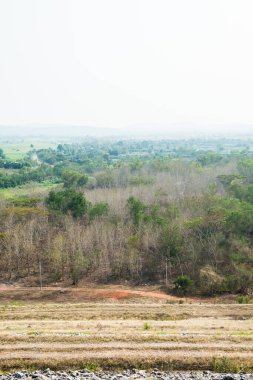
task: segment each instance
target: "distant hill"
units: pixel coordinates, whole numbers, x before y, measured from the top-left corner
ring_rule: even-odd
[[[207,125],[181,123],[169,124],[143,123],[121,128],[104,128],[92,126],[58,125],[29,125],[23,126],[19,125],[15,126],[10,126],[0,125],[0,137],[9,137],[13,136],[20,137],[29,137],[84,137],[88,136],[95,137],[150,137],[154,138],[157,137],[177,138],[202,137],[214,137],[249,136],[253,135],[253,124],[241,124],[225,124],[215,125],[205,124]]]

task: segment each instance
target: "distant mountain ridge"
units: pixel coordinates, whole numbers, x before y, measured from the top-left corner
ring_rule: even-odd
[[[35,137],[84,137],[88,136],[93,137],[122,137],[126,138],[139,137],[158,137],[177,138],[202,137],[249,136],[253,135],[253,124],[224,124],[208,125],[180,123],[168,124],[143,123],[121,128],[106,128],[91,126],[61,125],[32,125],[20,126],[22,125],[12,126],[0,125],[0,137],[12,137],[10,136],[24,137],[28,136]]]

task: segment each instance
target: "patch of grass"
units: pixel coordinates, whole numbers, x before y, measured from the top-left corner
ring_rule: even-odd
[[[41,333],[37,331],[28,331],[26,334],[26,335],[31,336],[36,336],[41,335]]]
[[[211,363],[211,369],[216,372],[221,373],[238,373],[240,370],[240,366],[236,361],[232,360],[227,357],[223,356],[223,357],[216,358],[218,357],[213,357]]]
[[[253,300],[247,295],[243,296],[244,295],[240,296],[239,296],[237,300],[238,303],[241,304],[247,304],[252,303]]]
[[[37,195],[42,196],[46,195],[49,191],[61,185],[58,184],[45,182],[40,183],[38,182],[31,182],[24,185],[20,186],[14,188],[0,189],[0,194],[4,199],[8,200],[12,199],[16,197],[26,197],[33,196],[37,197]]]
[[[161,335],[168,336],[169,334],[170,338],[170,342],[171,340],[172,342],[171,335],[176,335],[179,333],[176,331],[161,331],[157,332],[157,335]]]
[[[83,368],[92,372],[95,372],[100,370],[101,369],[99,364],[97,362],[93,361],[89,362],[83,363]]]
[[[19,301],[15,300],[11,300],[7,305],[8,306],[14,307],[12,306],[17,307],[21,307],[25,305],[25,304]]]
[[[152,329],[151,323],[150,325],[148,322],[145,322],[143,326],[144,330],[146,330],[147,331]]]
[[[240,336],[248,336],[253,335],[248,331],[235,331],[234,333],[233,331],[231,335]]]
[[[24,158],[27,153],[33,148],[37,149],[48,148],[54,148],[56,144],[48,142],[34,141],[17,141],[15,142],[8,142],[0,143],[0,146],[4,151],[6,158],[14,161],[17,160]],[[33,147],[31,147],[31,144],[33,144]]]

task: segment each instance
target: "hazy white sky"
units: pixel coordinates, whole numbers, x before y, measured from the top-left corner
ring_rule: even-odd
[[[172,123],[176,122],[203,123],[253,123],[253,0],[0,0],[0,124],[24,124],[29,123],[52,124],[70,124],[118,127],[139,123]]]

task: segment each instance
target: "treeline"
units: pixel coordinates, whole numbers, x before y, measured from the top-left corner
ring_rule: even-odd
[[[113,141],[89,139],[81,144],[58,144],[55,148],[37,149],[32,145],[30,151],[22,159],[15,161],[6,158],[4,151],[0,148],[0,188],[11,188],[23,185],[30,182],[39,182],[50,181],[56,183],[63,183],[67,187],[74,179],[76,187],[83,188],[107,188],[120,186],[150,184],[153,180],[148,173],[155,171],[166,171],[173,164],[173,160],[179,159],[201,168],[217,165],[222,165],[239,156],[243,157],[248,151],[241,149],[233,152],[232,147],[241,147],[239,142],[229,141],[230,148],[225,151],[223,147],[215,146],[217,141],[208,142],[213,150],[202,150],[207,141],[203,140],[176,141],[170,140],[153,141],[125,140]],[[141,171],[146,174],[143,177]]]
[[[0,172],[0,188],[14,188],[18,186],[21,186],[27,183],[32,182],[42,182],[50,179],[56,183],[61,181],[55,174],[53,168],[49,166],[45,165],[41,165],[41,166],[33,168],[26,169],[21,166],[20,170],[15,170],[11,172],[6,172],[4,171]],[[12,169],[18,169],[18,167],[12,167]]]

